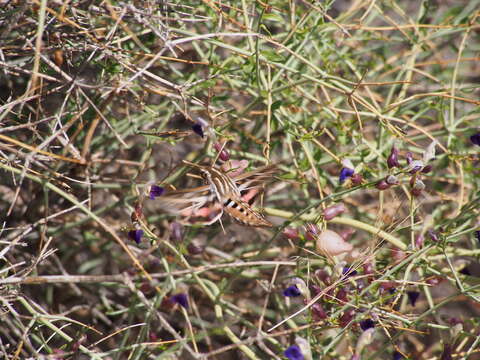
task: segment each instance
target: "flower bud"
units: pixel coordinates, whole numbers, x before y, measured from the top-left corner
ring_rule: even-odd
[[[282,233],[289,239],[294,240],[300,239],[299,238],[299,233],[298,229],[290,227],[288,227],[284,229]]]
[[[316,302],[311,307],[312,312],[312,316],[315,321],[318,321],[326,319],[328,316],[324,309],[323,308],[320,303]]]
[[[377,182],[375,186],[378,190],[382,191],[387,189],[391,187],[391,185],[387,183],[384,179],[383,179],[378,182]]]
[[[340,327],[344,328],[351,322],[354,317],[355,313],[355,311],[354,309],[350,309],[343,313],[343,314],[339,319],[339,321]]]
[[[363,178],[361,174],[355,173],[351,176],[351,181],[354,186],[357,186],[362,184]]]
[[[324,219],[328,221],[332,219],[346,211],[346,207],[343,203],[339,203],[326,208],[323,210]]]
[[[388,168],[400,167],[400,165],[398,159],[399,150],[394,146],[392,146],[390,154],[388,158],[387,159],[387,164]]]
[[[215,142],[214,145],[215,150],[220,153],[219,156],[219,158],[223,161],[227,161],[230,159],[230,155],[228,151],[226,150],[225,146],[219,143],[219,142]]]

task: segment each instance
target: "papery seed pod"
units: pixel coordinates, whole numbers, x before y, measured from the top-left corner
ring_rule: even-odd
[[[392,146],[390,154],[387,159],[387,164],[388,168],[400,167],[400,164],[398,160],[398,156],[399,152],[397,148],[394,146]]]
[[[339,235],[346,241],[350,239],[352,235],[356,233],[356,230],[352,228],[348,228],[339,232]]]
[[[385,182],[390,185],[395,185],[399,184],[398,178],[396,176],[392,175],[388,175],[385,179]]]
[[[343,203],[340,203],[333,205],[324,209],[323,211],[324,219],[328,221],[345,212],[346,208],[344,204]]]
[[[241,174],[247,168],[249,164],[248,160],[242,159],[244,160],[232,160],[227,163],[226,163],[221,166],[222,170],[226,172],[230,177],[235,177]]]
[[[219,158],[223,161],[227,161],[230,159],[230,155],[228,151],[226,150],[225,146],[217,142],[213,144],[215,145],[214,146],[215,150],[220,153],[219,156]]]
[[[383,191],[390,188],[392,186],[383,179],[378,182],[377,182],[375,186],[378,190]]]
[[[423,163],[426,164],[430,161],[435,159],[435,146],[437,146],[438,142],[437,140],[433,140],[427,147],[423,153]]]
[[[353,248],[353,246],[345,241],[342,237],[335,232],[331,230],[325,230],[316,238],[316,250],[321,253],[332,256],[338,255],[346,252],[350,252]]]

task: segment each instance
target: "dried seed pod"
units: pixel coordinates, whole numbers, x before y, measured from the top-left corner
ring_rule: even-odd
[[[346,252],[350,252],[353,248],[353,246],[345,241],[342,237],[335,232],[331,230],[324,230],[317,236],[316,243],[316,250],[321,253],[332,256],[338,255]]]

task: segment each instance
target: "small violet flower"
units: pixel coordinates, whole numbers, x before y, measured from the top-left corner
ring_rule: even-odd
[[[346,266],[347,267],[343,267],[342,271],[342,275],[344,275],[348,277],[357,275],[358,274],[357,270],[354,269],[350,267]]]
[[[340,184],[344,183],[346,179],[352,177],[354,174],[354,169],[343,167],[340,172],[339,178],[339,182]]]
[[[153,200],[157,197],[161,196],[164,192],[164,188],[156,185],[152,185],[150,188],[149,198],[152,200]]]
[[[287,297],[297,297],[301,295],[301,292],[295,284],[288,287],[283,291],[283,295]]]
[[[141,242],[142,236],[143,238],[144,231],[140,229],[136,229],[138,230],[132,230],[128,232],[128,237],[132,240],[133,240],[138,244],[142,243]]]
[[[478,242],[480,243],[480,230],[478,230],[474,232],[474,235]]]
[[[400,352],[396,351],[394,351],[392,359],[395,360],[399,360],[404,359],[404,357]]]
[[[476,145],[479,146],[480,146],[480,133],[477,133],[471,136],[470,137],[471,142]]]
[[[291,346],[285,350],[284,355],[290,360],[304,360],[304,357],[300,349],[297,345],[293,345]]]
[[[375,322],[371,319],[367,319],[360,321],[360,326],[363,331],[365,331],[371,328],[374,328],[375,326]]]
[[[189,307],[188,302],[188,298],[186,294],[184,293],[177,293],[179,294],[175,294],[170,297],[170,301],[176,304],[178,304],[184,308],[188,310]]]
[[[192,125],[192,130],[198,135],[203,138],[204,136],[203,126],[198,122]]]
[[[420,295],[420,293],[416,291],[408,291],[407,294],[409,301],[412,306],[416,306],[415,305]]]

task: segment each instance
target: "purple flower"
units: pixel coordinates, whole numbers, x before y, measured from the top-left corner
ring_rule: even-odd
[[[404,359],[404,357],[400,352],[396,351],[394,351],[393,355],[392,359],[393,357],[393,360],[399,360]]]
[[[284,355],[290,360],[302,360],[305,358],[304,357],[300,349],[297,345],[293,345],[291,346],[285,350]]]
[[[153,200],[157,197],[161,196],[164,192],[164,188],[156,185],[152,185],[150,188],[150,192],[149,197],[152,201]]]
[[[360,326],[363,331],[365,331],[371,328],[374,328],[375,326],[375,322],[371,319],[366,319],[362,321],[360,321]]]
[[[414,307],[420,295],[420,293],[416,291],[407,291],[407,295],[409,299],[410,304]]]
[[[471,273],[468,267],[466,266],[460,270],[459,273],[460,273],[467,276],[471,276]]]
[[[188,309],[189,305],[188,304],[188,298],[186,294],[184,293],[180,293],[173,295],[170,297],[170,301],[176,304],[178,304],[182,306],[183,308]]]
[[[342,275],[346,275],[347,277],[357,275],[357,271],[352,268],[351,268],[347,266],[342,269]]]
[[[204,137],[204,133],[202,125],[198,122],[193,125],[192,126],[192,130],[198,135],[203,138]]]
[[[283,291],[283,295],[287,297],[297,297],[301,295],[301,292],[296,285],[292,285],[288,287]]]
[[[138,244],[142,243],[141,242],[142,237],[144,233],[144,231],[140,229],[136,230],[132,230],[128,232],[128,237],[132,240],[133,240]]]
[[[470,137],[471,142],[476,145],[480,146],[480,133],[477,133],[471,136]]]
[[[480,243],[480,230],[478,230],[474,232],[474,235],[478,242]]]
[[[452,360],[452,347],[449,343],[445,343],[444,345],[444,349],[440,358],[440,360]]]
[[[398,160],[398,156],[399,152],[397,148],[394,146],[392,146],[391,152],[388,158],[387,159],[387,164],[388,168],[400,167],[400,164]]]
[[[345,167],[344,166],[341,170],[339,177],[339,181],[341,185],[347,178],[354,176],[354,169],[349,168]]]

